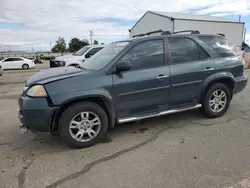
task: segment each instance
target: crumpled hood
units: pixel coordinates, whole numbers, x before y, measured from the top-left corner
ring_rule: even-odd
[[[61,67],[57,68],[52,68],[44,70],[42,70],[31,77],[27,80],[26,86],[30,86],[32,84],[36,83],[43,84],[57,80],[64,79],[70,77],[88,73],[88,71],[81,69],[73,67]]]
[[[64,56],[56,57],[55,60],[62,61],[66,61],[71,60],[69,61],[76,60],[82,60],[83,58],[83,56],[70,55],[66,55]]]

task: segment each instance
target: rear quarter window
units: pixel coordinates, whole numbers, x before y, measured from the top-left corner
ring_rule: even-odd
[[[240,55],[240,53],[237,48],[233,45],[225,38],[221,36],[200,36],[200,39],[211,47],[217,52],[220,57],[229,57],[236,56]]]

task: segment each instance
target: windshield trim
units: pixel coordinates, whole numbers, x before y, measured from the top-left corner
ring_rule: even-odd
[[[124,54],[123,51],[126,50],[131,43],[131,41],[127,40],[129,41],[123,40],[125,41],[118,41],[110,43],[109,45],[113,44],[126,42],[128,44],[124,45],[124,48],[120,51],[105,65],[103,67],[99,69],[92,69],[84,66],[84,62],[81,66],[88,70],[95,71],[101,71],[105,70],[106,73],[106,68],[107,70],[110,69],[106,67],[109,67],[110,65],[113,66],[115,60],[116,61],[117,61],[117,57],[120,58],[122,54],[123,55]],[[102,49],[104,49],[109,46],[106,46]]]
[[[133,42],[129,40],[125,40],[123,41],[117,41],[120,42],[127,42],[129,43],[125,46],[126,47],[122,49],[109,63],[101,69],[99,71],[103,70],[104,71],[106,72],[106,76],[107,75],[113,74],[113,68],[116,63],[123,57],[125,53],[131,49],[131,47],[132,47],[136,44],[132,43]],[[113,42],[116,43],[118,42]]]

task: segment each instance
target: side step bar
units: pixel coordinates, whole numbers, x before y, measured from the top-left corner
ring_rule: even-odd
[[[153,114],[142,116],[133,117],[125,118],[118,119],[119,124],[120,123],[124,123],[140,120],[154,117],[158,117],[159,116],[171,114],[185,111],[199,108],[202,106],[201,104],[197,104],[197,105],[185,108],[173,109],[165,111],[160,112]]]

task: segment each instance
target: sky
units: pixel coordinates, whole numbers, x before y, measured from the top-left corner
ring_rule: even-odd
[[[246,22],[245,26],[248,32],[246,36],[247,43],[250,43],[250,0],[160,0],[128,0],[124,1],[120,0],[42,0],[0,0],[0,51],[9,50],[24,50],[31,51],[33,45],[33,49],[37,51],[42,50],[48,50],[54,45],[55,41],[59,36],[64,37],[67,42],[73,37],[77,37],[81,39],[89,39],[89,30],[92,30],[94,34],[93,38],[101,42],[107,43],[125,38],[128,38],[128,31],[147,10],[154,11],[177,12],[205,15],[210,15],[227,18],[237,21],[240,13],[242,17],[241,21]]]

